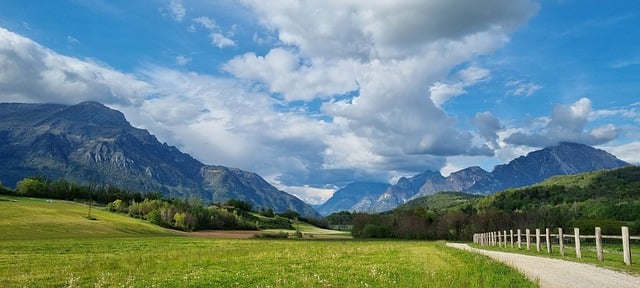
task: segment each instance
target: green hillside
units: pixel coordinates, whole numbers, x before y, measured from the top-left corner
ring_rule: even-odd
[[[516,189],[510,189],[490,195],[482,197],[460,193],[440,193],[416,199],[389,212],[375,215],[357,214],[353,217],[353,227],[352,232],[355,237],[387,237],[417,239],[433,239],[470,240],[473,234],[479,232],[521,228],[561,227],[567,229],[577,227],[584,231],[593,231],[596,226],[602,228],[602,233],[612,235],[619,234],[621,226],[629,226],[631,234],[640,235],[640,167],[629,166],[623,168],[591,172],[573,175],[553,177],[535,185]]]
[[[440,192],[434,194],[418,198],[410,201],[402,205],[399,206],[394,210],[399,211],[405,211],[412,210],[418,207],[422,207],[426,209],[437,210],[441,210],[465,204],[474,199],[482,197],[481,195],[471,194],[466,193],[462,192]]]
[[[96,220],[90,220],[86,217],[88,213],[88,206],[72,202],[7,196],[0,196],[0,240],[45,239],[86,238],[143,237],[156,236],[174,236],[179,235],[170,230],[154,225],[142,220],[94,208],[90,213]]]

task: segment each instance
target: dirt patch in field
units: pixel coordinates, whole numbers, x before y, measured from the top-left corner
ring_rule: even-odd
[[[198,237],[213,238],[236,239],[248,239],[257,234],[263,233],[260,231],[234,230],[202,230],[204,231],[186,232],[179,232],[182,234],[190,236]]]
[[[178,233],[189,236],[198,237],[210,238],[233,239],[248,239],[258,234],[269,233],[274,233],[272,232],[258,231],[236,230],[205,230],[201,231],[189,232],[185,232],[179,231]],[[321,234],[303,233],[303,238],[314,239],[352,239],[352,237],[348,235],[334,234]],[[291,233],[289,237],[294,237]]]

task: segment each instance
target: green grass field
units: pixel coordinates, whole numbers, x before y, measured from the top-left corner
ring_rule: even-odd
[[[4,196],[0,195],[0,240],[23,239],[60,239],[77,238],[128,237],[141,236],[141,237],[178,235],[173,231],[124,215],[112,213],[101,209],[92,209],[91,215],[97,220],[87,220],[88,206],[72,202],[64,201]]]
[[[217,239],[185,237],[136,219],[95,209],[92,213],[98,220],[86,220],[87,207],[79,204],[3,197],[0,201],[0,287],[537,287],[523,276],[504,265],[492,261],[486,257],[446,247],[442,242],[410,241],[366,241],[350,239]]]

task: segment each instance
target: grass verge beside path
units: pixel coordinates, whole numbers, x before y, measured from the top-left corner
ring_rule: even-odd
[[[582,258],[576,258],[575,248],[571,246],[565,246],[564,251],[564,256],[560,255],[559,248],[557,245],[552,247],[552,253],[548,255],[545,244],[539,253],[536,249],[535,244],[531,245],[531,250],[526,250],[526,246],[522,244],[522,249],[518,249],[516,243],[512,249],[509,244],[508,248],[493,246],[481,246],[476,244],[468,243],[472,247],[487,250],[505,252],[558,259],[582,263],[593,264],[597,266],[617,271],[624,272],[635,275],[640,275],[640,246],[636,243],[631,246],[631,250],[633,265],[628,266],[623,262],[622,248],[622,244],[604,244],[603,249],[604,251],[603,256],[604,260],[602,262],[598,261],[595,246],[583,243],[581,248]]]
[[[517,272],[484,256],[445,247],[443,242],[332,240],[260,240],[208,239],[184,237],[141,238],[65,240],[0,241],[0,287],[110,287],[114,286],[135,287],[537,287]]]

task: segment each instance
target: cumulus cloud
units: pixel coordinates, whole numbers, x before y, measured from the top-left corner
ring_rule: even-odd
[[[222,34],[222,28],[217,25],[214,19],[208,17],[202,16],[193,19],[194,22],[198,24],[203,28],[209,31],[209,37],[212,45],[219,48],[231,47],[236,46],[235,41]],[[189,29],[191,32],[196,30],[195,26],[191,26]]]
[[[636,165],[640,165],[640,153],[637,152],[640,151],[640,142],[632,142],[618,146],[614,146],[602,147],[602,148],[612,154],[617,156],[620,159],[629,163]]]
[[[171,16],[175,21],[180,22],[182,21],[186,14],[186,10],[180,0],[172,0],[168,3],[167,8],[169,12],[170,12]]]
[[[476,116],[477,133],[457,128],[457,119],[448,115],[441,105],[471,85],[489,79],[491,71],[469,65],[477,56],[491,53],[506,43],[511,33],[537,12],[538,5],[530,0],[450,1],[354,1],[293,1],[285,2],[261,1],[242,1],[270,32],[275,46],[260,52],[250,52],[236,56],[222,66],[225,77],[177,71],[155,66],[140,67],[136,75],[122,73],[98,63],[59,55],[25,38],[0,29],[0,68],[0,88],[3,98],[16,101],[74,103],[90,99],[104,102],[122,110],[134,125],[151,130],[161,140],[177,146],[206,163],[231,166],[257,172],[284,187],[302,187],[300,191],[314,191],[309,187],[323,187],[328,183],[343,183],[356,180],[386,180],[399,175],[409,175],[429,169],[438,170],[446,165],[448,157],[454,155],[478,156],[494,154],[496,124],[489,113]],[[208,32],[212,45],[221,48],[235,46],[232,32],[222,30],[212,18],[198,17],[193,20],[191,30],[202,29]],[[180,1],[170,1],[168,10],[176,21],[182,21],[187,13]],[[316,103],[319,118],[291,108],[299,101]],[[588,131],[597,137],[607,137],[607,128]],[[186,63],[188,58],[176,58],[176,63]],[[487,143],[477,143],[478,134]],[[447,76],[461,66],[466,68]]]
[[[357,71],[361,65],[350,60],[325,61],[321,59],[314,59],[313,63],[305,64],[298,54],[283,48],[274,48],[264,56],[258,56],[252,52],[234,58],[223,66],[224,70],[241,79],[254,80],[265,85],[269,92],[283,95],[287,102],[299,100],[308,101],[318,98],[329,98],[334,95],[344,94],[358,89],[356,79]]]
[[[431,85],[429,89],[431,99],[436,106],[441,107],[443,103],[454,97],[467,93],[465,88],[476,84],[477,83],[489,80],[490,76],[490,72],[489,70],[477,67],[469,67],[458,72],[454,78],[456,82],[449,84],[438,81]]]
[[[87,100],[94,100],[109,104],[136,105],[150,91],[151,87],[148,83],[138,80],[135,76],[116,71],[100,63],[89,60],[82,60],[58,54],[26,38],[0,27],[0,83],[0,93],[4,101],[75,103]]]
[[[498,119],[488,111],[476,113],[475,117],[470,122],[477,127],[479,136],[489,144],[491,148],[496,149],[498,148],[498,133],[503,127]]]
[[[611,124],[599,126],[588,130],[586,126],[594,113],[591,106],[591,100],[587,98],[581,98],[572,104],[568,105],[559,104],[554,107],[553,112],[547,124],[543,127],[531,132],[515,132],[506,138],[505,142],[510,144],[523,145],[534,147],[543,147],[552,145],[561,142],[575,142],[590,145],[600,145],[608,142],[616,138],[619,133],[618,128]]]
[[[458,40],[479,33],[490,31],[505,33],[512,31],[537,12],[539,6],[531,1],[514,1],[496,0],[479,2],[465,0],[443,1],[424,1],[406,0],[389,2],[384,0],[362,1],[308,1],[304,0],[272,3],[254,0],[245,0],[244,3],[254,10],[264,24],[278,33],[278,37],[283,43],[299,47],[304,54],[314,56],[364,59],[379,58],[402,58],[422,50],[424,46],[439,40]]]

